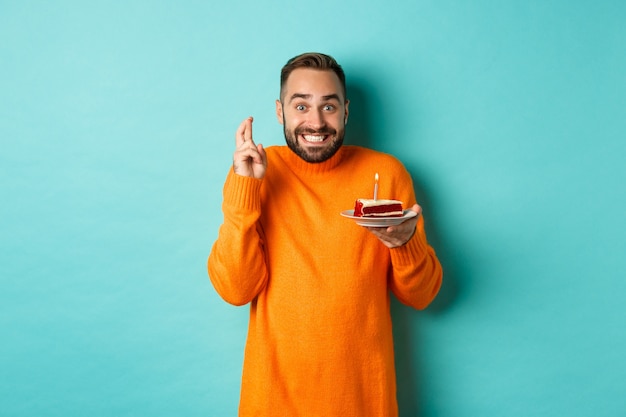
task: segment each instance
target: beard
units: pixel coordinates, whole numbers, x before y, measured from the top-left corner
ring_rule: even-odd
[[[293,152],[306,162],[313,163],[318,163],[326,161],[336,154],[343,144],[345,133],[345,129],[336,130],[332,128],[324,127],[320,129],[316,130],[308,128],[297,128],[293,130],[288,130],[286,122],[283,116],[283,122],[284,134],[287,145]],[[327,145],[322,147],[307,148],[303,147],[297,140],[299,136],[304,134],[321,135],[325,135],[329,136]]]

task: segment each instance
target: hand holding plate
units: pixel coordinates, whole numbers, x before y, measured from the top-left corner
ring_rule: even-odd
[[[418,218],[422,210],[419,205],[416,204],[407,211],[411,211],[415,213],[403,222],[399,224],[386,227],[379,227],[365,226],[372,233],[384,244],[389,248],[395,248],[403,245],[407,243],[415,233]]]

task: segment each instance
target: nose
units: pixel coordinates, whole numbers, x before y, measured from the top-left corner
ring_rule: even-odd
[[[323,113],[321,109],[319,110],[310,111],[308,115],[309,116],[307,121],[310,127],[314,129],[319,129],[325,126],[325,122]]]

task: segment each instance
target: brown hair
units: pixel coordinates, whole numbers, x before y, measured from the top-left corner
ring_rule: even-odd
[[[307,68],[319,70],[326,70],[333,71],[338,77],[343,90],[344,100],[346,99],[346,87],[344,71],[334,58],[328,55],[320,53],[304,53],[290,59],[284,66],[281,71],[280,90],[281,101],[283,90],[289,76],[293,70],[300,68]]]

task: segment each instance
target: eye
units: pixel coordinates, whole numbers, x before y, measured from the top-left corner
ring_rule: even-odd
[[[307,108],[304,105],[300,104],[301,105],[297,105],[296,108],[295,106],[296,110],[301,111],[303,111]]]
[[[324,106],[324,111],[333,111],[335,110],[335,106],[330,104],[328,104]]]

